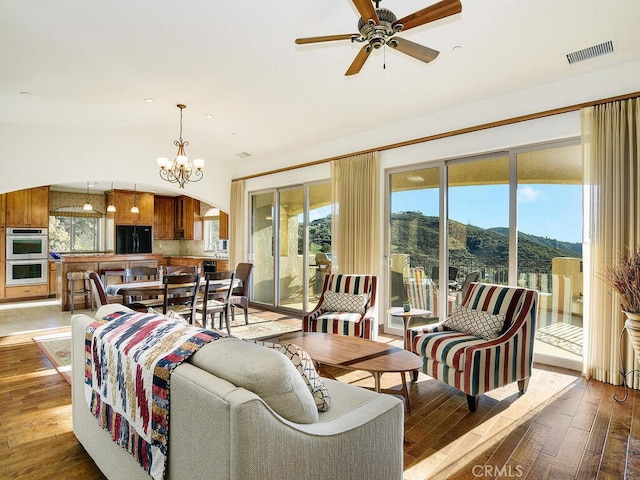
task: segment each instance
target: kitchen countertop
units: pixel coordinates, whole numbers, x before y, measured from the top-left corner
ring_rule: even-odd
[[[228,254],[224,254],[210,255],[205,254],[201,255],[165,255],[164,258],[179,258],[198,259],[202,259],[223,260],[228,260],[229,258]]]

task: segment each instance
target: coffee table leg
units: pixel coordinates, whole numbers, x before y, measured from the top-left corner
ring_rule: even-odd
[[[400,372],[400,373],[402,380],[402,389],[404,398],[405,398],[407,412],[411,410],[410,403],[409,394],[406,381],[406,377],[405,372]]]
[[[374,391],[378,393],[381,393],[381,377],[382,373],[380,372],[371,372],[374,378]]]

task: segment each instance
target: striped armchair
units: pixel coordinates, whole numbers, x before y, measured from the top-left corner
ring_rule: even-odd
[[[494,315],[501,314],[507,317],[501,332],[497,338],[490,340],[460,332],[447,327],[447,322],[451,317],[432,325],[414,328],[407,331],[408,343],[412,351],[422,357],[424,373],[466,393],[470,412],[477,409],[479,395],[496,388],[517,381],[520,392],[525,393],[532,370],[533,348],[538,308],[538,292],[530,289],[480,283],[472,283],[461,305],[474,310],[480,310]]]
[[[371,275],[330,274],[325,277],[322,293],[317,305],[313,311],[303,317],[303,332],[316,332],[355,336],[368,339],[376,340],[378,327],[376,317],[376,300],[377,276]],[[342,294],[362,295],[366,296],[363,308],[361,313],[351,311],[329,310],[325,308],[329,296],[327,292]]]

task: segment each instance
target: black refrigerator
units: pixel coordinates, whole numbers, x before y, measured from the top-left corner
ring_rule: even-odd
[[[136,226],[116,225],[116,254],[139,254],[152,253],[152,241],[153,239],[151,226]]]

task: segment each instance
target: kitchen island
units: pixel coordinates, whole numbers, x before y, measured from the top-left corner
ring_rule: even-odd
[[[70,310],[67,275],[68,272],[79,271],[94,271],[100,275],[105,271],[112,270],[123,270],[128,268],[141,267],[153,267],[157,268],[163,257],[163,254],[124,254],[118,255],[103,253],[90,253],[86,254],[67,254],[63,255],[57,261],[57,293],[56,297],[60,299],[62,312]],[[76,308],[90,308],[90,305],[81,305],[80,295],[76,299]],[[83,288],[82,282],[76,282],[75,289],[79,291]]]

